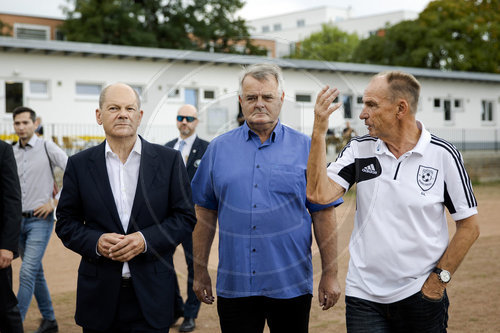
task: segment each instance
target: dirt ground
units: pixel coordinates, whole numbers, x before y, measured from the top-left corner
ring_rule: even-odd
[[[459,269],[454,275],[448,290],[451,303],[450,308],[449,332],[500,332],[500,221],[497,210],[500,200],[500,183],[486,185],[475,185],[475,191],[479,206],[479,218],[481,229],[481,235],[470,251]],[[65,248],[54,233],[47,250],[43,262],[46,275],[61,333],[82,332],[74,322],[75,296],[77,271],[79,256]],[[339,279],[343,290],[349,254],[347,245],[352,228],[355,205],[354,195],[347,195],[345,204],[341,205],[337,211],[338,229],[338,244]],[[345,306],[343,294],[335,307],[327,311],[322,311],[317,303],[317,293],[315,292],[310,321],[310,332],[345,332]],[[215,305],[209,306],[202,304],[197,322],[197,332],[220,332]],[[32,332],[38,327],[41,316],[34,300],[25,319],[25,332]],[[181,287],[186,285],[186,270],[182,249],[180,246],[175,255],[175,262]],[[321,264],[318,250],[315,246],[313,253],[315,291],[319,281]],[[215,240],[210,259],[210,267],[214,283],[217,258],[217,240]],[[18,258],[13,264],[14,289],[17,293],[20,261]],[[454,222],[449,219],[450,235],[455,231]],[[177,332],[174,327],[170,332]]]

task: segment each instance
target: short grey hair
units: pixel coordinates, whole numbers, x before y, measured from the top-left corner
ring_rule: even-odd
[[[110,84],[105,87],[101,92],[99,98],[99,109],[102,109],[106,96],[107,91],[110,87],[118,84],[122,84],[130,88],[134,92],[138,109],[139,111],[141,108],[141,100],[140,96],[136,90],[129,85],[124,83],[118,82],[116,83]]]
[[[421,86],[419,82],[412,74],[397,70],[389,71],[381,72],[375,76],[381,77],[385,77],[386,81],[389,86],[389,91],[390,97],[392,102],[399,98],[403,98],[407,100],[410,106],[411,110],[410,109],[411,114],[415,114],[417,111],[420,92]]]
[[[284,81],[282,71],[280,67],[274,64],[266,63],[259,64],[254,64],[247,67],[243,67],[243,70],[239,82],[239,90],[238,95],[242,98],[242,84],[244,80],[248,75],[260,81],[268,80],[269,76],[274,78],[278,84],[278,93],[281,95],[283,91]]]

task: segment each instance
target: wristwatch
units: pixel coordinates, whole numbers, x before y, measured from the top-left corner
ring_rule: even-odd
[[[448,283],[451,279],[451,275],[449,271],[445,270],[435,267],[433,271],[433,272],[437,274],[440,281],[444,283]]]

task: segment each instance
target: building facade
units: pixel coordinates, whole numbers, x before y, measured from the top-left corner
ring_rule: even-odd
[[[284,57],[292,53],[297,43],[314,33],[322,30],[322,24],[333,24],[341,30],[350,33],[355,33],[361,38],[366,38],[384,28],[388,25],[393,25],[404,20],[413,20],[418,17],[418,13],[413,11],[397,11],[381,14],[357,17],[352,17],[350,8],[340,8],[328,6],[322,6],[314,8],[251,20],[246,21],[250,27],[251,37],[255,44],[262,46],[268,49],[268,55],[274,57]]]
[[[140,131],[147,138],[160,144],[177,136],[175,117],[177,109],[185,103],[196,105],[200,111],[200,123],[197,130],[201,137],[210,139],[236,126],[236,118],[238,111],[238,81],[242,66],[262,62],[275,62],[283,68],[285,81],[285,102],[281,118],[283,122],[307,134],[311,134],[314,104],[318,92],[326,83],[340,88],[343,108],[332,115],[331,126],[338,134],[348,120],[360,135],[367,133],[363,123],[358,117],[362,109],[362,94],[372,75],[395,67],[374,65],[279,59],[261,57],[149,48],[55,41],[37,41],[0,37],[0,134],[7,138],[13,134],[11,112],[18,105],[32,106],[42,117],[46,135],[52,136],[61,143],[63,137],[76,137],[82,147],[89,141],[102,139],[102,129],[96,124],[95,115],[100,90],[107,85],[118,81],[130,84],[142,95],[142,107],[145,113]],[[498,144],[499,137],[500,75],[481,73],[451,72],[416,68],[397,68],[414,74],[422,84],[422,89],[417,118],[438,135],[468,149],[491,149]]]
[[[2,31],[3,35],[7,34],[13,37],[21,39],[50,40],[63,40],[63,36],[59,30],[59,26],[65,21],[57,18],[38,17],[12,14],[0,13],[0,21],[9,26],[10,30],[6,28]]]

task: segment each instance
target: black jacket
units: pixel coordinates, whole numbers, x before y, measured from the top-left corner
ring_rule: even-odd
[[[209,142],[201,139],[197,136],[194,141],[186,164],[187,171],[190,181],[193,179],[200,162],[200,161],[204,154],[209,144]],[[173,148],[176,143],[179,139],[175,139],[166,143],[165,146]]]

